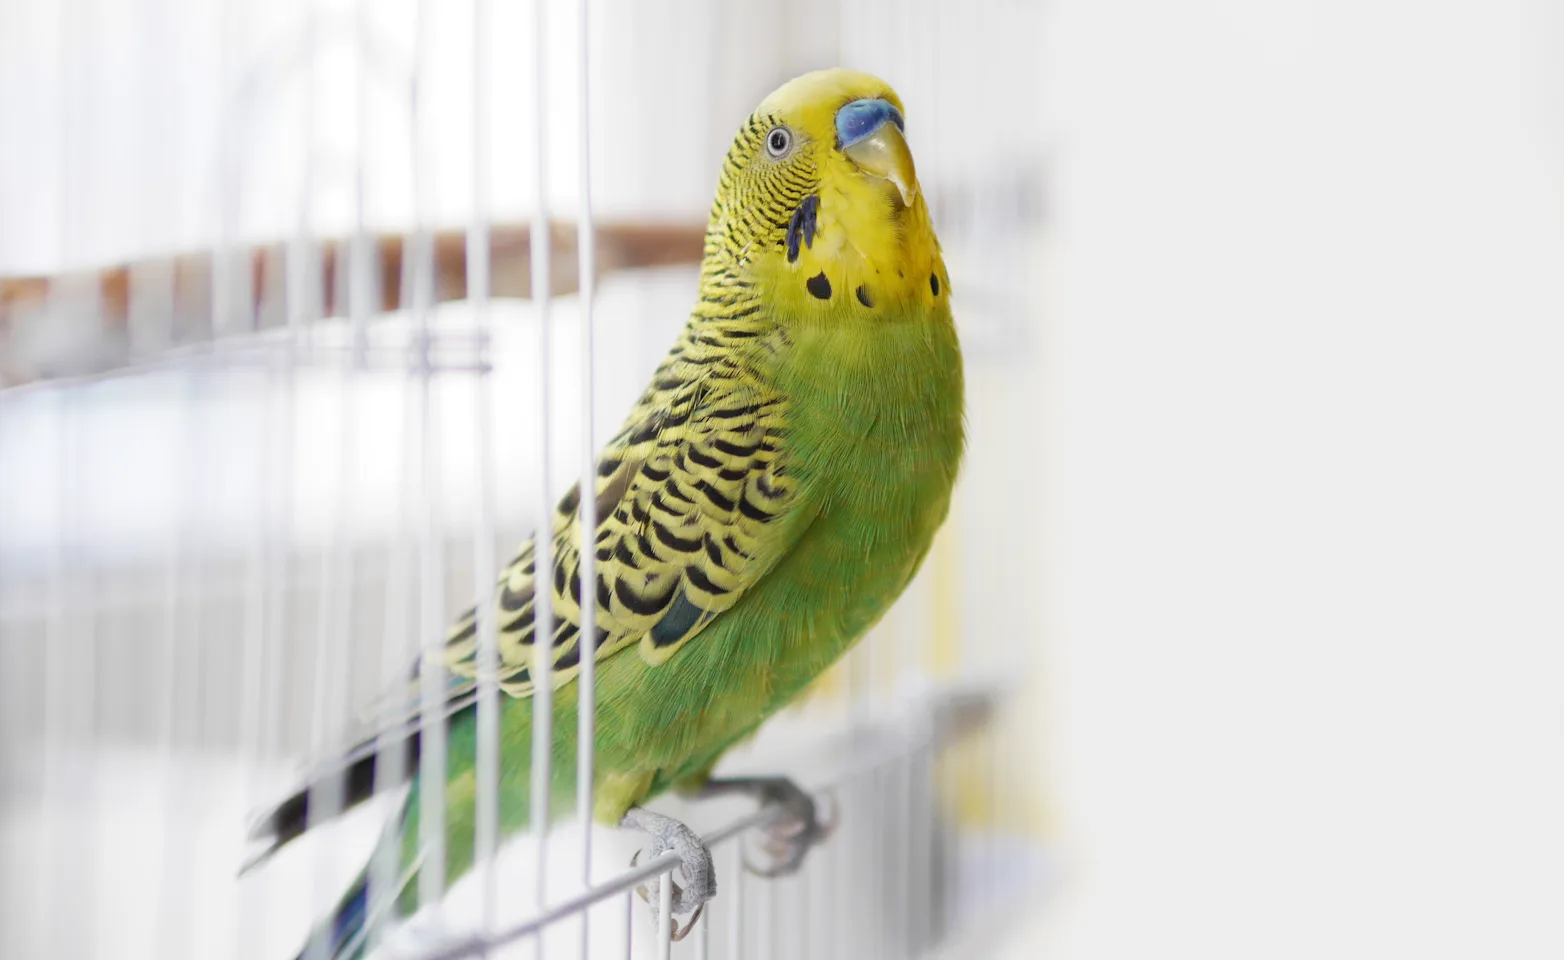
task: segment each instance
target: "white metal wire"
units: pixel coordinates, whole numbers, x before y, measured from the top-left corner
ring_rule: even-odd
[[[495,864],[499,847],[500,734],[499,667],[498,637],[492,600],[496,578],[494,446],[496,442],[491,377],[482,374],[476,382],[476,449],[477,493],[473,528],[474,556],[474,612],[477,630],[478,699],[477,706],[474,859],[481,874],[481,929],[487,933],[496,924],[500,887]],[[473,122],[472,169],[473,184],[472,215],[466,239],[468,297],[475,329],[486,343],[492,342],[490,291],[490,191],[491,143],[488,120],[491,108],[490,56],[492,13],[490,0],[474,0],[472,43]]]
[[[594,353],[595,240],[591,185],[591,119],[590,50],[592,41],[590,0],[579,0],[577,73],[579,176],[577,219],[579,293],[581,454],[579,486],[579,610],[577,700],[578,725],[577,748],[576,816],[581,828],[581,887],[589,890],[592,884],[592,828],[595,795],[596,693],[596,546],[594,534],[598,526],[595,491],[597,450],[593,430],[595,378]],[[586,960],[590,947],[590,922],[582,916],[579,957]]]
[[[655,934],[657,942],[657,960],[669,960],[671,953],[671,935],[672,928],[671,917],[673,878],[673,871],[669,869],[661,874],[658,889],[658,909],[657,914],[658,922]]]
[[[540,914],[548,905],[548,845],[553,732],[552,640],[554,633],[551,586],[554,558],[549,530],[555,504],[550,493],[551,387],[551,225],[549,221],[548,105],[547,6],[545,0],[533,0],[531,59],[534,88],[534,122],[535,202],[531,233],[531,279],[537,328],[537,381],[535,393],[539,431],[537,466],[538,488],[534,529],[534,640],[531,674],[534,680],[532,747],[530,754],[530,813],[536,845],[535,904]],[[543,949],[540,929],[536,950],[540,960]]]
[[[729,929],[728,951],[730,956],[737,957],[743,956],[745,939],[745,909],[747,901],[745,897],[746,875],[742,846],[733,843],[731,860],[726,875],[726,882],[730,890],[728,903]]]
[[[419,783],[419,848],[422,861],[418,876],[418,898],[420,909],[437,908],[445,890],[446,834],[445,805],[446,751],[445,677],[438,667],[439,640],[444,628],[443,579],[444,529],[438,514],[440,446],[434,384],[435,369],[433,328],[434,268],[430,225],[433,187],[425,125],[430,119],[425,105],[431,8],[428,0],[416,3],[414,74],[410,102],[412,178],[414,225],[404,266],[418,337],[419,460],[422,470],[420,492],[422,521],[418,551],[420,557],[418,625],[421,642],[433,648],[421,673],[422,724],[420,734]]]

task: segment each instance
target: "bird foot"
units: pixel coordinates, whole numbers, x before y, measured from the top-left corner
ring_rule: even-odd
[[[764,806],[772,805],[780,810],[778,817],[760,830],[760,849],[771,859],[769,864],[757,865],[745,860],[746,869],[755,874],[770,878],[787,876],[797,872],[811,848],[827,840],[837,827],[837,817],[823,818],[814,797],[789,779],[780,777],[710,779],[698,793],[706,797],[736,792],[752,795]]]
[[[649,835],[653,841],[649,854],[653,860],[671,851],[680,857],[685,884],[681,886],[669,873],[667,879],[671,884],[670,913],[674,915],[690,913],[688,920],[681,926],[673,915],[668,919],[672,941],[684,940],[701,916],[707,902],[715,896],[716,888],[714,863],[710,851],[690,828],[678,820],[638,807],[632,807],[621,821],[621,826],[639,830]],[[654,926],[661,923],[658,908],[660,876],[637,888],[641,898],[651,904]],[[640,854],[639,850],[632,858],[631,866],[637,865]]]

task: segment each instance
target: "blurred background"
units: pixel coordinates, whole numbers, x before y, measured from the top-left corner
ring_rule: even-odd
[[[904,942],[864,925],[751,918],[748,956],[1320,956],[1564,954],[1564,421],[1564,8],[1540,2],[850,2],[591,2],[582,111],[580,6],[549,2],[539,36],[531,5],[494,4],[482,31],[470,3],[0,0],[0,920],[4,956],[288,956],[374,840],[375,808],[236,882],[246,818],[290,782],[474,592],[485,541],[505,558],[533,524],[543,472],[558,492],[578,473],[585,425],[607,437],[688,315],[702,228],[722,151],[755,102],[791,75],[836,63],[880,74],[896,87],[947,259],[968,368],[971,447],[952,518],[918,582],[864,646],[735,762],[797,771],[813,742],[957,684],[992,690],[999,710],[977,738],[943,755],[926,821],[934,920]],[[849,912],[891,911],[895,861],[845,841],[780,896],[796,918],[847,876]],[[598,251],[592,416],[584,417],[577,261],[584,111]],[[477,217],[494,235],[493,302],[465,302],[464,232]],[[527,267],[540,211],[554,220],[548,355]],[[508,916],[528,916],[526,839],[501,855]],[[622,869],[638,841],[607,834],[595,848],[600,879]],[[551,393],[546,459],[536,396],[545,372]],[[877,820],[880,783],[845,820]],[[487,72],[474,71],[474,32],[486,40]],[[452,891],[452,916],[477,898],[470,886]]]

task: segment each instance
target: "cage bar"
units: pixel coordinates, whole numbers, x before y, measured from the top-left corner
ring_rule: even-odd
[[[551,586],[554,562],[550,524],[555,504],[550,493],[551,377],[550,245],[536,242],[532,247],[532,289],[536,292],[535,305],[537,372],[536,396],[539,436],[537,455],[538,496],[534,525],[534,616],[532,729],[530,813],[536,842],[535,905],[540,914],[548,907],[548,845],[553,732],[552,640],[554,633]],[[534,157],[535,167],[533,236],[544,236],[549,224],[548,163],[547,0],[533,0],[531,56],[534,91]],[[541,960],[543,953],[542,928],[536,938],[536,957]]]
[[[594,311],[596,250],[591,184],[591,117],[590,50],[592,37],[590,0],[579,0],[577,73],[578,99],[579,198],[577,211],[579,288],[578,311],[580,362],[580,437],[579,556],[581,589],[577,598],[580,620],[576,641],[581,652],[578,657],[576,817],[581,831],[580,883],[583,890],[592,886],[592,831],[594,800],[596,713],[596,546],[594,534],[598,526],[595,494],[597,449],[594,437],[595,385],[594,342]],[[590,922],[582,915],[579,957],[587,960],[590,946]]]
[[[481,373],[475,382],[476,456],[477,491],[472,534],[474,545],[474,614],[477,631],[477,707],[474,860],[482,872],[481,929],[486,933],[496,924],[498,904],[499,794],[500,785],[498,676],[500,663],[493,601],[496,577],[494,446],[498,439],[494,426],[491,376]],[[472,175],[473,179],[472,212],[466,239],[467,294],[478,339],[485,344],[493,342],[490,303],[490,188],[492,143],[488,123],[491,107],[490,48],[493,17],[490,0],[473,0],[472,61],[473,103]]]

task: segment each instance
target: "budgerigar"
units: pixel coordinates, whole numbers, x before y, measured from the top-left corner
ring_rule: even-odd
[[[773,92],[743,124],[726,155],[710,215],[696,304],[688,323],[620,430],[599,456],[595,489],[596,691],[595,819],[651,833],[654,853],[677,851],[686,882],[673,896],[674,914],[690,914],[716,893],[711,856],[690,829],[641,805],[669,788],[701,794],[739,790],[782,801],[794,820],[778,834],[792,845],[779,866],[793,868],[821,831],[808,796],[782,779],[710,779],[715,762],[837,660],[879,619],[916,573],[947,510],[963,447],[963,364],[949,304],[950,284],[906,141],[902,102],[883,80],[834,68],[798,77]],[[553,811],[571,810],[575,784],[580,581],[578,488],[565,496],[552,523],[553,571],[539,581],[530,540],[502,573],[495,595],[500,661],[500,830],[510,834],[529,825],[535,587],[552,586]],[[449,700],[446,871],[452,882],[473,866],[477,645],[474,614],[468,610],[448,635],[444,663]],[[342,957],[361,951],[369,900],[413,904],[414,883],[370,897],[367,869],[313,935],[321,956]],[[261,819],[253,835],[274,850],[304,832],[308,797],[302,790]],[[399,845],[404,879],[417,862],[420,797],[416,781],[383,843]],[[417,771],[417,668],[396,728],[407,777]],[[347,807],[367,799],[375,779],[375,757],[360,747],[341,781]]]

